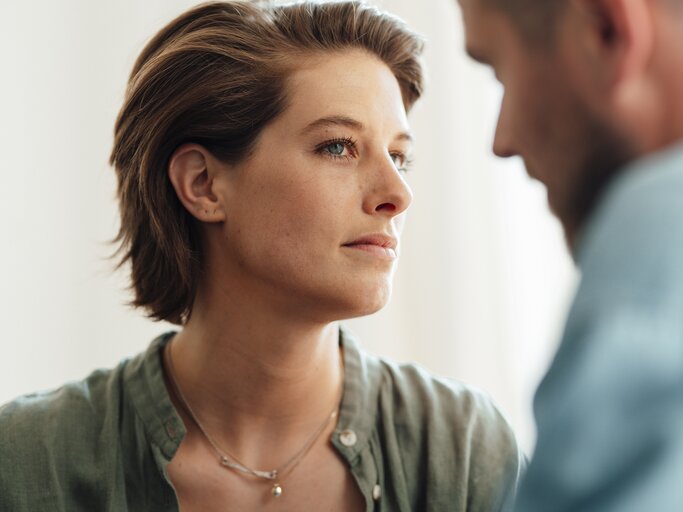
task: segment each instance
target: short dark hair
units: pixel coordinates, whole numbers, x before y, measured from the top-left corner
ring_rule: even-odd
[[[566,4],[566,0],[479,0],[492,7],[501,10],[520,28],[523,36],[527,41],[534,42],[547,42],[556,26],[555,22],[559,13]]]
[[[262,130],[286,108],[286,80],[301,56],[358,47],[376,56],[390,68],[400,86],[407,111],[420,96],[423,88],[422,40],[400,20],[373,7],[354,1],[323,3],[306,2],[282,6],[265,6],[246,1],[228,1],[204,4],[186,12],[163,28],[143,49],[132,70],[124,102],[116,121],[114,143],[110,161],[117,173],[121,225],[116,239],[121,266],[130,262],[134,306],[143,307],[151,318],[182,324],[190,315],[202,267],[202,256],[196,222],[181,204],[167,176],[167,167],[173,151],[183,143],[193,142],[202,145],[221,161],[235,163],[248,156]]]

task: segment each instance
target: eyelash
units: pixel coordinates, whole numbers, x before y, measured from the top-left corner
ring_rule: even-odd
[[[316,146],[315,151],[316,153],[335,160],[347,160],[357,155],[357,144],[355,140],[349,137],[342,137],[328,140]],[[397,170],[403,173],[410,171],[413,163],[413,159],[409,158],[404,152],[391,152],[390,155],[393,160],[397,158],[403,161],[403,165],[399,167],[399,164],[395,163]],[[335,144],[343,144],[351,155],[336,155],[325,150]]]
[[[342,138],[337,138],[325,141],[315,148],[315,152],[322,155],[335,160],[347,160],[351,157],[348,155],[336,155],[325,150],[335,144],[343,144],[347,150],[348,149],[352,156],[357,156],[357,145],[356,141],[349,137],[344,137]]]
[[[415,161],[404,153],[400,152],[393,152],[389,154],[393,159],[397,157],[402,161],[402,165],[395,163],[396,167],[399,172],[406,173],[410,171],[414,162]]]

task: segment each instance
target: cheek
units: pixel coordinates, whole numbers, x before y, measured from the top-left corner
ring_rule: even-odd
[[[322,257],[324,251],[328,251],[339,237],[340,225],[344,215],[339,204],[339,195],[323,182],[310,179],[304,179],[293,173],[287,179],[287,170],[283,170],[281,174],[272,179],[256,184],[243,194],[240,211],[230,230],[238,240],[245,258],[269,260],[275,264],[279,261],[285,264],[301,266],[308,260]]]
[[[543,130],[539,124],[542,120],[543,105],[538,86],[526,77],[522,76],[506,83],[504,93],[500,107],[500,112],[498,120],[498,128],[504,136],[505,142],[512,144],[516,152],[523,152],[530,149],[528,145],[533,144],[534,138]]]
[[[520,117],[525,119],[524,126],[518,127],[523,132],[519,135],[526,142],[529,152],[539,160],[538,164],[552,167],[556,165],[558,160],[565,160],[573,139],[571,131],[571,118],[575,116],[564,90],[543,82],[541,86],[530,87],[524,101],[520,106]]]

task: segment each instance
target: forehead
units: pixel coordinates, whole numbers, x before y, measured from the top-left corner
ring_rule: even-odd
[[[304,123],[312,119],[329,115],[343,115],[358,119],[370,124],[380,124],[388,129],[407,128],[407,120],[401,91],[397,80],[388,66],[376,57],[361,50],[346,50],[307,57],[288,78],[287,85],[288,107],[283,116],[296,119]]]
[[[494,52],[500,47],[505,47],[513,36],[515,31],[510,19],[503,12],[484,0],[459,0],[464,27],[467,51],[477,60],[487,62],[492,56],[486,54]]]

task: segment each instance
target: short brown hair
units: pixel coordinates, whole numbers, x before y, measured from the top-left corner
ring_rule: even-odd
[[[498,9],[505,13],[519,28],[523,38],[529,42],[536,43],[547,43],[554,32],[556,24],[557,15],[566,4],[566,0],[480,0],[485,4]]]
[[[392,70],[400,86],[407,111],[420,96],[423,88],[423,74],[421,62],[422,40],[396,18],[365,4],[349,1],[320,4],[309,2],[280,6],[260,6],[243,0],[203,4],[183,14],[163,28],[145,47],[133,67],[124,102],[115,125],[115,138],[110,160],[117,173],[121,225],[116,239],[121,266],[130,262],[134,306],[143,307],[151,318],[182,324],[191,312],[202,266],[202,256],[196,222],[180,203],[167,175],[167,167],[173,151],[185,142],[199,143],[224,162],[235,163],[248,156],[262,130],[286,108],[285,82],[300,55],[360,48],[378,57]]]

